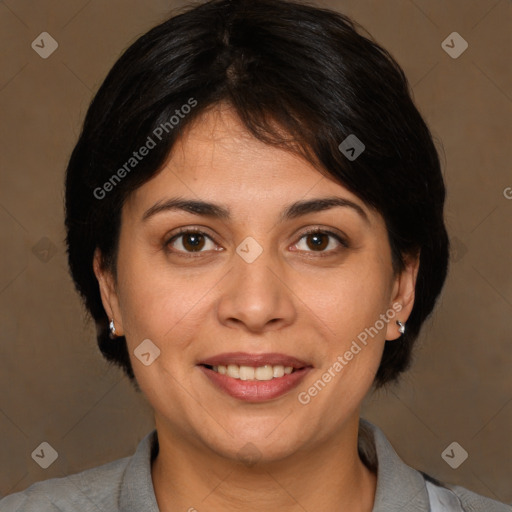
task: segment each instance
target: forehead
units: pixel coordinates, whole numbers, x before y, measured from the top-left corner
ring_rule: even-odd
[[[287,150],[264,143],[249,133],[237,115],[227,106],[220,105],[202,114],[184,133],[182,137],[176,142],[161,171],[133,193],[128,202],[127,208],[138,212],[170,196],[181,196],[229,205],[230,210],[242,212],[256,206],[260,209],[273,208],[281,210],[282,205],[313,197],[342,197],[358,205],[367,212],[369,218],[376,215],[354,194],[299,155]]]
[[[289,181],[292,176],[297,180],[313,183],[323,178],[321,173],[301,157],[289,151],[265,143],[255,138],[247,129],[234,111],[228,106],[221,104],[207,111],[192,124],[174,146],[166,165],[176,176],[192,180],[196,179],[231,182],[236,182],[239,186],[254,183],[260,187],[269,188],[269,178],[274,186],[280,181]]]

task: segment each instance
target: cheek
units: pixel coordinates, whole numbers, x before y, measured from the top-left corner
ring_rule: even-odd
[[[118,263],[118,274],[120,286],[120,301],[123,317],[123,325],[128,343],[132,345],[145,338],[149,338],[163,348],[166,340],[173,339],[173,345],[180,345],[180,341],[189,339],[185,331],[198,327],[200,321],[199,315],[208,303],[209,297],[208,292],[214,288],[219,279],[216,273],[211,272],[198,275],[187,273],[172,271],[170,265],[158,262],[142,253],[134,252],[128,256],[120,257]]]
[[[389,281],[390,270],[383,264],[379,265],[374,262],[365,262],[363,258],[357,264],[344,266],[323,275],[318,275],[309,278],[301,277],[299,290],[306,306],[314,312],[314,316],[324,327],[330,339],[340,340],[337,344],[343,344],[354,338],[364,329],[373,325],[379,319],[379,315],[386,311],[390,307],[389,300],[390,296]]]
[[[317,386],[306,391],[307,395],[314,396],[318,407],[328,407],[331,402],[340,403],[349,408],[355,408],[370,388],[381,360],[386,332],[386,324],[379,317],[389,309],[391,265],[384,261],[379,261],[368,252],[368,256],[361,256],[350,265],[337,269],[324,279],[316,279],[304,284],[303,291],[309,298],[307,304],[313,311],[319,327],[323,329],[325,343],[323,350],[322,367],[316,376]]]

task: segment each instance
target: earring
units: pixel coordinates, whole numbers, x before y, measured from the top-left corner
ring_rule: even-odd
[[[116,331],[114,321],[114,319],[112,318],[109,325],[110,333],[110,338],[113,339],[116,337]]]
[[[397,320],[396,322],[399,327],[398,328],[399,332],[402,334],[404,334],[405,330],[405,326],[401,321]]]

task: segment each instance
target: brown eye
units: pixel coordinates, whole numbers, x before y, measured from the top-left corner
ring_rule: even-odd
[[[314,250],[318,250],[322,251],[328,246],[329,242],[329,236],[323,233],[313,233],[315,234],[310,234],[306,236],[307,242],[308,247]]]
[[[179,252],[186,253],[203,252],[204,247],[210,242],[212,246],[211,249],[215,249],[215,245],[210,237],[201,231],[193,230],[188,231],[183,231],[173,236],[166,244],[167,247],[171,248],[171,252]]]
[[[183,239],[182,244],[184,248],[188,251],[199,251],[203,248],[205,244],[205,240],[203,235],[196,233],[187,233],[189,234],[182,235]]]
[[[303,234],[297,246],[299,250],[303,250],[306,252],[310,252],[325,253],[325,255],[336,252],[341,248],[348,248],[349,246],[347,242],[339,234],[328,231],[317,229]],[[305,242],[301,248],[300,246],[303,239]]]

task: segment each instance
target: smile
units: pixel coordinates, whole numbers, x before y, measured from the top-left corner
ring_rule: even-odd
[[[294,389],[313,368],[311,366],[300,368],[285,367],[281,365],[266,365],[258,367],[241,366],[234,364],[216,366],[200,365],[198,367],[216,389],[236,399],[251,402],[261,402],[278,398]]]
[[[211,366],[210,368],[217,373],[236,379],[243,380],[247,380],[268,381],[276,378],[280,378],[286,375],[293,373],[296,369],[290,366],[276,365],[267,365],[256,367],[247,366],[245,365],[230,364],[226,365]]]

